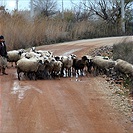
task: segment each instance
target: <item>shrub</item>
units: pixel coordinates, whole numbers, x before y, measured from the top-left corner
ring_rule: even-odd
[[[76,40],[83,39],[96,38],[100,37],[117,36],[121,34],[121,33],[117,31],[116,25],[112,25],[101,20],[84,20],[80,21],[76,20],[74,15],[71,11],[65,12],[63,20],[60,16],[54,16],[50,18],[45,17],[47,18],[41,17],[32,19],[28,17],[29,13],[27,12],[22,13],[20,12],[15,11],[12,15],[8,13],[4,12],[4,13],[0,12],[0,31],[5,37],[6,42],[8,50],[23,48],[28,48],[33,46],[37,46],[56,43],[60,43],[60,42]]]
[[[125,39],[124,41],[118,44],[114,44],[113,47],[113,58],[114,60],[118,59],[122,59],[132,64],[133,64],[133,41],[129,42],[128,43]]]

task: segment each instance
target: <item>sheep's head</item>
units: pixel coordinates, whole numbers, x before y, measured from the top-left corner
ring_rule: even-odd
[[[18,53],[21,57],[21,54],[25,52],[25,50],[24,49],[20,49],[19,51],[18,49]]]
[[[89,59],[85,56],[83,56],[82,59],[83,61],[87,61]]]
[[[32,52],[36,52],[36,47],[32,47],[31,50]]]
[[[71,54],[71,58],[74,59],[78,58],[77,57],[75,54]]]
[[[58,56],[56,56],[54,57],[56,61],[59,61],[60,59],[60,57]]]
[[[49,60],[45,60],[44,63],[44,65],[46,65],[50,63]]]

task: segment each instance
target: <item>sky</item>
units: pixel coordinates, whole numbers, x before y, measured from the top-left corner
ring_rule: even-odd
[[[6,6],[6,10],[7,9],[10,11],[15,9],[16,7],[16,0],[0,0],[0,5],[5,5]],[[30,0],[18,0],[18,9],[21,10],[29,9],[30,5]],[[72,3],[71,4],[70,0],[63,0],[64,9],[71,9]],[[57,0],[58,8],[61,9],[62,7],[62,0]],[[79,3],[80,0],[73,0],[74,3]]]
[[[0,0],[0,5],[5,5],[6,6],[6,10],[7,9],[10,11],[14,10],[16,7],[16,0]],[[30,5],[30,0],[18,0],[18,4],[19,2],[18,6],[18,10],[24,10],[29,9]],[[64,9],[71,9],[72,5],[71,0],[63,0]],[[57,0],[58,8],[58,9],[62,9],[62,0]],[[72,0],[73,2],[78,4],[80,1],[84,1],[84,2],[89,0]],[[94,0],[90,0],[92,1]]]

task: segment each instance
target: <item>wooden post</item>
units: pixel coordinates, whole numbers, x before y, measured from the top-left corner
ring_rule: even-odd
[[[34,15],[34,11],[33,4],[33,0],[31,0],[30,3],[30,17],[32,18]]]
[[[63,0],[62,1],[62,21],[64,18],[64,4]]]
[[[2,33],[2,27],[0,22],[0,36]]]
[[[125,1],[123,0],[121,0],[121,24],[122,32],[125,33],[125,12],[124,5]]]
[[[16,0],[16,9],[18,12],[18,0]]]

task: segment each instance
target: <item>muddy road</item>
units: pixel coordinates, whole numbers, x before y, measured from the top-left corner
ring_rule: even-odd
[[[77,82],[75,77],[69,78],[64,78],[52,80],[41,80],[33,81],[25,80],[18,81],[15,68],[7,68],[8,75],[0,76],[0,87],[1,99],[0,108],[1,106],[0,114],[1,112],[0,119],[1,117],[0,133],[131,133],[133,129],[131,128],[131,124],[129,120],[121,113],[117,110],[113,108],[111,104],[109,98],[107,100],[109,87],[105,84],[105,80],[101,77],[94,77],[90,75],[81,78],[81,76]],[[38,49],[48,50],[53,51],[55,55],[67,55],[73,53],[80,57],[83,55],[88,53],[95,48],[106,45],[111,45],[118,42],[122,41],[125,37],[116,37],[114,38],[107,38],[86,40],[76,41],[65,43],[59,44],[49,45],[38,47]],[[127,41],[128,40],[133,40],[133,37],[128,37]]]

